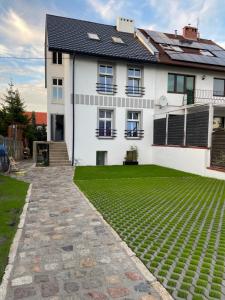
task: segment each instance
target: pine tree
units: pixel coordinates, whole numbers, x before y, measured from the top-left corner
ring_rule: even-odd
[[[20,97],[19,91],[16,89],[14,89],[14,85],[11,81],[9,84],[9,88],[7,90],[7,94],[5,94],[3,98],[2,97],[3,102],[1,111],[4,113],[4,120],[5,126],[9,127],[8,126],[12,124],[18,124],[27,125],[29,121],[28,117],[24,114],[25,110],[25,107],[23,102]],[[7,128],[5,129],[7,132]]]

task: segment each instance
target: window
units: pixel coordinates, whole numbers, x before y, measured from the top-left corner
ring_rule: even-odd
[[[128,95],[133,96],[139,96],[143,94],[143,89],[141,86],[141,69],[139,68],[135,68],[131,67],[131,69],[129,66],[128,71],[128,82],[127,91],[126,91]]]
[[[214,56],[210,51],[206,50],[200,50],[200,54],[205,56],[209,56],[214,57]]]
[[[195,78],[194,76],[175,74],[168,74],[168,92],[171,93],[177,93],[184,94],[188,92],[193,92],[194,90]]]
[[[113,111],[111,110],[101,109],[99,110],[98,131],[98,136],[101,137],[112,137],[113,135],[112,122],[113,124]]]
[[[140,129],[140,122],[141,112],[133,111],[128,111],[127,114],[127,124],[126,137],[140,137],[141,130]]]
[[[97,87],[97,91],[100,93],[114,94],[116,92],[115,87],[115,86],[113,83],[113,66],[111,65],[106,65],[100,64],[99,66],[99,70]]]
[[[113,36],[112,39],[114,43],[118,43],[123,44],[124,43],[122,39],[119,37],[117,37]]]
[[[53,63],[54,64],[62,64],[62,53],[60,52],[53,52],[53,57],[52,55]]]
[[[52,81],[52,98],[55,100],[62,100],[63,96],[63,80],[59,78],[54,78]]]
[[[88,35],[89,39],[98,40],[100,40],[99,36],[97,35],[99,34],[93,33],[88,33]]]
[[[225,79],[222,79],[214,78],[213,94],[213,96],[220,96],[225,97]]]

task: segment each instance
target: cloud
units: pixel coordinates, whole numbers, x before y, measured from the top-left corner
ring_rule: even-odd
[[[114,19],[117,15],[119,15],[122,10],[122,9],[127,1],[126,0],[122,0],[118,1],[114,0],[103,1],[97,0],[88,0],[88,4],[91,5],[94,10],[100,15],[102,19],[106,20],[110,20]]]
[[[2,19],[1,17],[0,28],[0,34],[2,34],[11,41],[16,41],[16,43],[21,45],[34,44],[40,44],[40,41],[43,41],[43,32],[38,28],[37,27],[27,23],[27,22],[12,9],[10,9]]]

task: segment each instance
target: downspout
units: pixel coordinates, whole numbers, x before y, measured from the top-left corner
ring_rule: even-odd
[[[75,120],[75,111],[74,113],[75,105],[75,82],[74,84],[75,78],[75,54],[73,54],[73,58],[72,79],[72,166],[74,166],[74,158],[75,144],[74,146],[75,138]]]

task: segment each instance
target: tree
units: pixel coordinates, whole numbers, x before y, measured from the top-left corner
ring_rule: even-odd
[[[30,122],[29,121],[28,117],[24,114],[25,110],[25,106],[21,98],[18,90],[14,89],[14,85],[11,81],[9,84],[9,88],[7,89],[7,93],[2,97],[3,103],[0,111],[0,116],[2,125],[0,127],[0,134],[5,135],[7,135],[7,130],[9,125],[16,124],[26,125]]]

